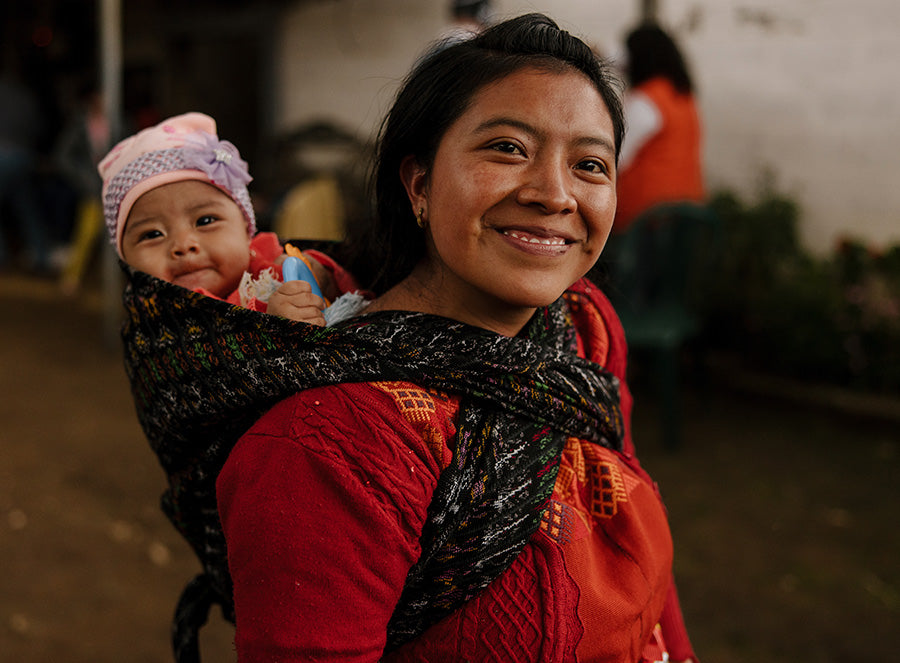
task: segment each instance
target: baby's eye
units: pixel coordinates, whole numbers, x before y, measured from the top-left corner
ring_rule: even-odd
[[[142,232],[138,237],[138,242],[148,241],[154,239],[158,238],[163,236],[161,231],[155,229]]]
[[[592,173],[601,174],[609,174],[609,169],[603,161],[596,159],[585,159],[576,164],[576,168],[582,170]]]
[[[198,227],[206,226],[212,223],[216,220],[216,217],[209,215],[204,215],[197,219],[196,223]]]

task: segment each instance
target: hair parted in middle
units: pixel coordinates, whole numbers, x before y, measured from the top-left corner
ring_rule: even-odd
[[[414,157],[426,172],[430,172],[440,141],[450,127],[467,109],[475,95],[485,86],[526,68],[535,68],[558,74],[571,68],[585,75],[601,96],[612,121],[617,159],[624,131],[620,82],[610,67],[599,59],[587,44],[563,30],[551,19],[541,14],[526,14],[494,25],[474,38],[449,44],[439,43],[424,55],[406,78],[381,128],[372,183],[375,196],[375,218],[358,250],[369,253],[364,261],[372,265],[375,272],[368,285],[376,294],[381,294],[407,276],[426,252],[425,236],[416,226],[416,217],[400,177],[400,164],[408,156]]]

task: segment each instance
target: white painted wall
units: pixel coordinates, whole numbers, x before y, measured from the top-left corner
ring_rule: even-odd
[[[277,114],[279,129],[288,130],[312,119],[329,118],[364,137],[372,135],[391,102],[400,82],[426,44],[440,29],[443,15],[441,2],[425,0],[331,0],[302,6],[288,15],[283,26],[278,60],[282,68],[279,73],[281,100]]]
[[[801,236],[807,247],[819,253],[831,249],[839,237],[848,233],[881,247],[900,242],[900,152],[900,3],[890,0],[659,0],[661,22],[676,35],[690,62],[697,83],[706,129],[705,149],[707,178],[712,189],[727,187],[752,197],[767,170],[774,172],[777,188],[795,197],[802,207]],[[447,25],[446,0],[330,0],[294,9],[285,18],[280,45],[280,99],[276,117],[285,131],[313,118],[330,117],[364,137],[372,136],[400,81],[419,53]],[[610,54],[616,51],[625,32],[638,19],[640,0],[495,0],[495,14],[500,17],[531,11],[545,11],[566,28]]]

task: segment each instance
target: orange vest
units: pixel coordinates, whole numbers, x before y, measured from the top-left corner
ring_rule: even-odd
[[[662,128],[638,152],[629,167],[619,172],[617,184],[618,205],[613,231],[622,232],[636,216],[648,208],[660,203],[682,201],[702,202],[704,195],[701,158],[701,135],[699,114],[692,96],[678,93],[667,79],[659,77],[647,81],[635,88],[649,97],[662,115]]]

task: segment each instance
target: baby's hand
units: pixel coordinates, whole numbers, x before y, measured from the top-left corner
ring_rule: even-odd
[[[336,283],[332,273],[314,258],[307,256],[307,261],[325,298],[333,302],[340,294],[337,289]]]
[[[293,320],[321,326],[325,326],[325,320],[323,314],[325,303],[322,298],[312,293],[310,284],[300,279],[283,283],[269,298],[267,306],[267,313],[276,315]]]

